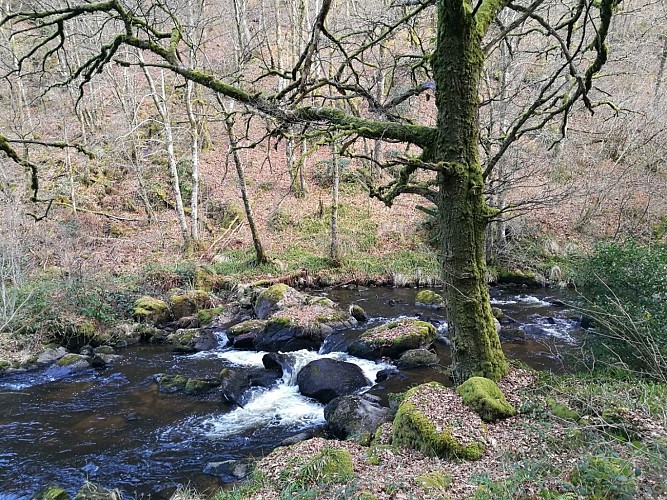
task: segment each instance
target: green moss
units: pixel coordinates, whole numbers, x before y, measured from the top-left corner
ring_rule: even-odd
[[[450,475],[447,475],[439,471],[432,471],[416,477],[416,481],[418,485],[427,490],[431,489],[436,490],[444,490],[452,483],[453,479]]]
[[[182,375],[161,375],[158,380],[159,388],[160,392],[176,392],[184,389],[188,382],[188,378]]]
[[[333,308],[337,306],[330,298],[324,297],[310,296],[306,301],[307,304],[312,305],[318,305]]]
[[[184,392],[187,394],[199,394],[207,391],[215,387],[219,386],[219,382],[213,380],[199,379],[189,378],[184,387]]]
[[[306,484],[339,484],[348,482],[354,478],[354,469],[352,457],[349,451],[341,449],[331,448],[324,448],[315,456],[310,459],[294,473],[294,481]]]
[[[575,411],[571,410],[566,404],[561,403],[557,401],[552,398],[548,398],[547,403],[550,409],[554,416],[566,420],[570,420],[576,422],[580,419],[580,415]]]
[[[220,314],[224,311],[224,307],[216,307],[214,308],[202,309],[198,311],[197,315],[200,325],[205,325],[211,322],[214,317],[215,316]]]
[[[67,492],[66,490],[59,486],[54,484],[48,486],[44,489],[36,494],[33,498],[35,500],[70,500],[71,496]]]
[[[279,284],[275,284],[262,291],[257,298],[257,302],[264,300],[276,303],[283,300],[290,286],[280,283]]]
[[[257,297],[255,304],[255,314],[260,319],[266,319],[275,309],[277,304],[285,298],[289,290],[292,290],[287,285],[279,283],[280,284],[275,284],[262,291]]]
[[[200,309],[210,308],[211,304],[211,298],[207,292],[203,290],[191,290],[186,292],[173,295],[170,299],[171,307],[173,314],[176,319],[196,314]]]
[[[56,361],[56,365],[63,367],[68,367],[76,364],[82,362],[88,363],[87,358],[81,355],[73,353],[69,353],[64,356]]]
[[[410,399],[417,391],[426,388],[436,390],[448,390],[443,386],[435,381],[409,390],[406,395],[406,399],[400,405],[393,422],[392,443],[398,446],[405,446],[422,452],[428,455],[449,459],[461,459],[478,460],[486,450],[481,442],[474,441],[464,445],[453,435],[451,425],[441,429],[437,429],[432,421],[428,419]]]
[[[135,301],[133,312],[133,316],[139,321],[154,324],[160,324],[168,321],[171,315],[171,311],[169,305],[162,300],[147,296],[143,296]]]
[[[423,306],[439,308],[444,306],[445,303],[443,298],[438,294],[430,290],[420,290],[417,295],[415,301],[417,305],[423,305]]]
[[[248,320],[233,326],[228,329],[228,334],[233,337],[256,331],[261,331],[265,326],[267,322],[260,320]]]
[[[483,377],[472,377],[457,388],[456,391],[462,398],[465,404],[478,413],[483,420],[491,422],[516,415],[516,411],[507,401],[503,393],[494,381]]]
[[[214,268],[210,266],[198,266],[194,272],[194,288],[208,292],[213,292],[218,290],[222,287],[223,280],[221,276],[217,274]]]
[[[287,317],[274,317],[269,320],[265,325],[265,330],[270,330],[268,329],[275,330],[285,328],[290,328],[294,323],[292,319]]]

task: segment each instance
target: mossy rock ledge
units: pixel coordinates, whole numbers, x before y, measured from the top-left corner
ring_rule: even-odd
[[[427,455],[448,459],[457,459],[478,460],[485,452],[485,426],[480,417],[465,406],[460,396],[451,389],[436,382],[432,382],[410,389],[399,406],[393,422],[392,431],[392,445],[415,449]]]
[[[368,330],[362,334],[358,340],[349,346],[348,352],[355,356],[368,359],[378,359],[384,357],[395,359],[399,358],[404,352],[414,349],[426,349],[435,341],[437,334],[435,327],[430,323],[410,318],[402,318]]]
[[[417,293],[415,300],[415,305],[418,306],[433,308],[437,309],[444,308],[445,304],[443,297],[436,293],[431,290],[422,290]]]
[[[196,289],[187,291],[175,290],[170,294],[169,302],[174,319],[179,319],[184,317],[196,315],[201,309],[210,309],[216,306],[211,297],[206,291]]]
[[[508,418],[513,416],[517,413],[515,409],[506,399],[501,390],[495,382],[489,379],[482,377],[471,377],[457,388],[456,391],[462,398],[464,403],[474,411],[478,413],[483,420],[487,422],[494,422],[498,420]]]
[[[133,315],[137,321],[154,325],[162,325],[168,322],[171,318],[171,310],[168,304],[163,300],[148,296],[143,296],[136,300],[134,306]]]
[[[272,352],[306,349],[319,349],[325,338],[336,330],[348,328],[356,324],[356,320],[328,298],[304,294],[284,284],[275,284],[260,292],[255,301],[254,310],[259,321],[266,321],[259,331],[260,322],[248,322],[239,325],[231,332],[234,337],[234,347],[243,340],[244,344],[240,348],[248,348],[245,343],[251,336],[254,349]],[[242,332],[241,328],[246,328],[248,332]]]

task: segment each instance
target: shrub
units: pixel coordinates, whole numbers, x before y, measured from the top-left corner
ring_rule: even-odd
[[[636,482],[633,466],[627,461],[619,458],[599,456],[589,456],[575,466],[572,471],[571,482],[578,489],[577,493],[593,499],[630,499],[634,498]]]
[[[576,264],[575,279],[582,298],[580,305],[582,312],[593,320],[602,348],[627,364],[629,368],[640,370],[659,380],[667,381],[667,245],[643,246],[631,241],[622,244],[610,243],[600,245],[587,257]]]

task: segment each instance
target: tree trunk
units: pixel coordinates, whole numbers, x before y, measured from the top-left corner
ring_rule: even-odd
[[[247,188],[243,166],[238,153],[238,142],[233,129],[234,121],[232,117],[228,114],[225,120],[225,125],[229,140],[231,153],[232,157],[237,173],[242,199],[256,254],[256,262],[259,264],[267,263],[269,260],[264,250],[254,219],[251,206],[247,192]]]
[[[165,146],[170,173],[173,192],[175,199],[175,205],[178,222],[184,242],[184,247],[187,252],[191,249],[191,238],[188,230],[187,223],[180,185],[171,120],[166,93],[166,85],[164,79],[164,71],[161,72],[161,86],[159,94],[155,83],[147,67],[142,66],[143,71],[150,88],[153,101],[162,122],[163,129],[165,136]],[[140,52],[138,57],[142,63],[144,62]]]
[[[440,257],[446,303],[446,310],[452,341],[452,378],[457,384],[476,374],[497,380],[507,373],[508,368],[494,324],[486,279],[486,268],[484,252],[486,229],[490,212],[483,195],[483,176],[478,148],[478,91],[484,58],[481,46],[482,35],[468,5],[460,0],[438,0],[439,9],[437,49],[433,56],[433,66],[436,83],[437,133],[432,149],[425,151],[425,159],[440,163],[445,167],[438,175],[438,225],[440,240]]]
[[[194,94],[194,83],[189,80],[186,84],[186,93],[185,97],[187,114],[190,127],[191,143],[191,178],[192,182],[191,203],[191,221],[190,232],[192,240],[195,245],[199,242],[199,215],[198,211],[199,203],[199,152],[200,148],[199,133],[199,124],[193,106]]]
[[[339,165],[337,156],[334,145],[332,145],[332,171],[333,175],[332,192],[331,228],[330,258],[335,262],[339,262],[340,258],[338,239],[338,215],[339,193]]]

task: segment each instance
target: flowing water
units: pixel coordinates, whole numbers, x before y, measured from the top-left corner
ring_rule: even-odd
[[[69,374],[67,370],[51,367],[36,371],[0,376],[0,500],[28,498],[49,483],[57,483],[73,493],[87,480],[122,490],[126,498],[167,498],[179,484],[190,484],[201,490],[213,490],[233,479],[211,466],[222,461],[264,456],[288,437],[323,426],[323,405],[299,394],[295,378],[300,369],[315,358],[330,357],[358,364],[371,381],[378,371],[391,365],[353,358],[344,352],[349,343],[366,328],[399,316],[419,317],[432,322],[444,333],[447,324],[441,312],[414,306],[415,289],[364,288],[327,290],[324,294],[346,307],[354,302],[364,308],[371,319],[368,324],[330,337],[319,352],[303,351],[288,354],[292,368],[272,387],[253,387],[242,396],[241,406],[184,395],[159,393],[153,378],[156,373],[178,373],[197,378],[216,377],[223,367],[261,368],[263,353],[229,349],[224,331],[218,332],[219,344],[215,350],[189,355],[174,354],[168,346],[140,345],[120,351],[120,357],[104,369]],[[559,297],[513,289],[494,289],[491,301],[505,312],[506,329],[514,329],[514,335],[502,344],[509,357],[522,360],[535,368],[563,371],[562,353],[577,345],[579,321],[572,312],[559,305]],[[447,381],[442,369],[425,368],[406,372],[407,378],[393,378],[370,390],[381,397],[426,380]],[[443,367],[448,364],[449,354],[445,344],[436,345]]]

